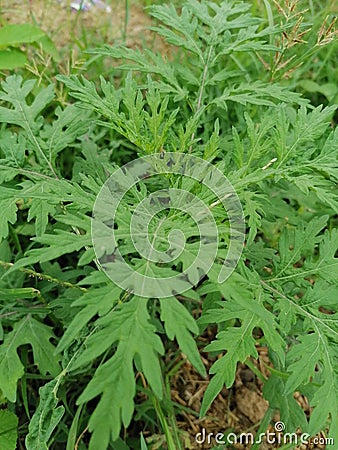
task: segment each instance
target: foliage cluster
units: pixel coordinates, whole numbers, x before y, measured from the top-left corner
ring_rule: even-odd
[[[166,436],[161,448],[182,449],[182,437],[174,421],[180,406],[170,400],[170,378],[180,368],[175,355],[181,351],[203,378],[207,376],[200,354],[201,350],[217,357],[212,366],[200,413],[203,417],[222,388],[233,386],[238,362],[251,364],[258,357],[257,344],[267,347],[272,365],[269,380],[265,380],[263,393],[270,407],[262,423],[266,426],[277,409],[289,433],[299,428],[313,436],[323,429],[338,442],[338,333],[337,288],[338,134],[334,121],[336,93],[332,87],[333,68],[321,84],[322,47],[334,38],[333,24],[328,20],[312,28],[293,0],[275,10],[265,1],[268,20],[252,12],[249,3],[188,0],[179,10],[172,5],[153,5],[148,9],[155,22],[154,30],[167,42],[168,56],[121,46],[109,46],[88,50],[89,54],[113,59],[115,66],[109,79],[88,80],[85,76],[58,76],[55,84],[40,86],[23,72],[9,75],[1,82],[0,131],[0,384],[1,400],[0,448],[6,450],[14,449],[19,415],[19,445],[28,449],[146,449],[146,442],[128,433],[128,427]],[[180,187],[198,196],[211,206],[222,240],[214,267],[201,281],[182,295],[163,299],[138,297],[115,286],[102,271],[94,253],[91,236],[91,213],[100,188],[116,168],[135,158],[160,152],[191,153],[213,163],[231,181],[242,203],[247,227],[246,243],[240,261],[231,277],[220,285],[215,276],[229,245],[229,227],[222,208],[210,192],[178,176],[140,182],[139,189],[131,190],[119,209],[116,223],[124,255],[142,272],[145,261],[131,252],[128,232],[132,213],[142,199],[157,188]],[[191,225],[182,213],[169,217],[167,224],[191,236]],[[214,340],[202,349],[197,338],[212,323],[219,329]],[[296,390],[306,396],[313,410],[308,418],[293,397]],[[316,55],[318,78],[304,83],[303,76]],[[167,269],[178,272],[191,262],[187,252]],[[58,102],[54,96],[61,82],[69,94],[67,102]],[[159,248],[169,229],[165,227],[154,237]],[[311,100],[301,94],[311,91]]]

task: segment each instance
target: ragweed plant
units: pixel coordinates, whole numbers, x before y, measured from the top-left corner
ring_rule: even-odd
[[[220,390],[232,387],[239,362],[253,367],[258,345],[267,348],[272,371],[262,391],[270,406],[261,426],[267,426],[276,410],[289,433],[299,430],[312,436],[322,430],[338,442],[337,305],[337,227],[338,196],[337,131],[332,123],[335,106],[316,106],[278,81],[264,82],[257,53],[266,60],[284,50],[273,41],[282,32],[293,33],[250,14],[250,4],[188,0],[179,12],[171,5],[150,6],[155,32],[168,42],[169,56],[118,46],[93,49],[90,54],[113,58],[119,69],[117,82],[61,75],[57,78],[70,93],[67,106],[54,101],[54,85],[38,88],[35,80],[25,80],[19,75],[12,75],[2,82],[0,114],[0,207],[0,262],[1,330],[0,361],[1,419],[0,448],[15,449],[17,420],[20,413],[19,444],[27,449],[104,449],[147,448],[143,436],[140,445],[131,430],[162,435],[163,448],[182,449],[184,440],[174,418],[180,406],[170,399],[170,376],[176,369],[167,348],[178,348],[208,383],[199,414],[204,417]],[[218,357],[207,374],[196,337],[212,324],[217,326],[217,336],[202,350]],[[313,411],[308,417],[294,398],[295,391],[305,395]]]

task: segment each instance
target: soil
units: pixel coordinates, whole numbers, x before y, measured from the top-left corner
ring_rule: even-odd
[[[171,396],[173,401],[185,408],[191,409],[192,413],[184,412],[177,419],[179,429],[186,434],[186,449],[197,450],[214,448],[216,444],[215,437],[218,432],[226,434],[230,432],[237,434],[248,433],[255,435],[259,427],[260,422],[268,408],[268,402],[263,398],[262,389],[262,383],[249,368],[242,364],[239,364],[236,375],[235,382],[231,389],[224,388],[216,398],[207,413],[207,417],[200,419],[198,415],[204,393],[211,377],[204,379],[197,373],[190,363],[186,361],[172,381]],[[264,376],[268,377],[270,373],[266,366],[271,366],[266,347],[257,347],[259,357],[257,361],[252,361]],[[295,393],[295,398],[307,415],[311,412],[307,399],[299,393]],[[310,444],[297,446],[293,450],[322,450],[327,447],[323,444],[314,445]],[[282,445],[270,444],[263,442],[259,450],[271,450],[282,447]],[[207,373],[214,361],[205,354],[203,360]],[[246,450],[251,448],[250,444],[242,445],[239,444],[224,448]],[[277,423],[280,419],[279,412],[275,412],[272,422]],[[325,433],[320,433],[317,437],[325,439]],[[274,427],[270,425],[269,429],[271,433],[275,432]],[[205,433],[205,441],[201,444],[203,433]],[[207,437],[211,433],[210,444]]]
[[[75,48],[79,51],[89,42],[96,45],[123,43],[130,47],[146,45],[156,46],[157,40],[149,30],[151,23],[150,18],[139,4],[135,2],[130,2],[127,21],[127,26],[125,31],[126,13],[124,0],[114,0],[106,3],[111,6],[111,12],[106,12],[97,6],[93,6],[87,11],[76,11],[70,7],[71,0],[2,0],[1,5],[2,19],[3,23],[33,23],[45,31],[53,41],[60,51]]]

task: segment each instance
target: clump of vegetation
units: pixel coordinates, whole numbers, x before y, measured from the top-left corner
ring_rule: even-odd
[[[0,302],[0,448],[53,449],[135,449],[158,448],[181,449],[195,443],[178,427],[177,418],[183,412],[204,417],[220,392],[234,385],[238,364],[246,364],[262,384],[262,394],[269,405],[256,430],[264,433],[278,413],[287,433],[301,432],[313,436],[321,431],[338,443],[337,294],[338,135],[335,127],[337,62],[334,23],[327,11],[303,11],[297,1],[261,5],[228,1],[216,2],[189,0],[177,9],[173,4],[149,6],[154,31],[165,42],[166,54],[119,45],[89,48],[91,77],[66,74],[40,78],[40,85],[24,69],[2,77],[0,97]],[[126,163],[146,156],[170,164],[166,155],[177,153],[194,156],[212,165],[230,181],[241,203],[246,226],[245,243],[232,274],[220,282],[219,276],[232,244],[231,221],[220,199],[205,183],[192,180],[177,170],[154,177],[142,176],[119,203],[113,225],[117,237],[114,244],[135,272],[160,278],[182,274],[200,251],[199,229],[184,209],[164,209],[153,216],[146,233],[154,249],[166,254],[170,230],[180,230],[185,239],[184,251],[169,260],[155,262],[134,248],[129,226],[140,205],[156,191],[181,189],[189,198],[198,198],[213,216],[219,243],[210,271],[199,266],[180,293],[145,297],[119,286],[107,276],[92,239],[93,210],[104,182]],[[171,398],[171,383],[186,359],[207,385],[199,412],[185,407]],[[103,57],[112,60],[110,76],[93,78],[95,64],[102,68]],[[268,376],[260,371],[258,347],[266,349]],[[295,398],[295,392],[305,397],[311,411],[307,414]],[[102,247],[112,236],[102,224]]]

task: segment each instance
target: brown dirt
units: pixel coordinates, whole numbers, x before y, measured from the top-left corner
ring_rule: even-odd
[[[217,444],[213,438],[210,443],[204,442],[203,444],[196,442],[196,433],[202,433],[204,428],[206,435],[211,432],[213,437],[218,433],[234,432],[238,435],[242,433],[256,433],[260,422],[268,408],[268,402],[263,398],[262,391],[263,386],[261,380],[257,378],[253,372],[243,364],[239,364],[237,371],[234,386],[230,389],[223,388],[212,404],[205,418],[199,419],[198,415],[205,390],[211,378],[204,379],[197,373],[190,363],[186,361],[173,379],[171,392],[172,400],[185,408],[192,409],[191,413],[183,412],[177,419],[177,424],[186,439],[186,449],[196,450],[211,449]],[[265,377],[270,376],[267,366],[271,366],[265,347],[257,347],[260,358],[256,361],[252,361]],[[309,405],[306,398],[296,392],[295,398],[306,413],[310,413]],[[325,444],[317,445],[310,444],[295,447],[295,450],[322,450],[326,448]],[[208,372],[214,361],[204,354],[203,361]],[[280,447],[263,442],[259,450],[272,450]],[[247,450],[251,448],[251,444],[243,445],[238,444],[228,448]],[[277,411],[273,418],[274,423],[281,420]],[[317,437],[326,437],[323,433]],[[272,425],[269,432],[274,432]]]
[[[89,41],[90,46],[119,43],[123,42],[125,18],[125,0],[112,0],[108,3],[111,7],[111,12],[106,12],[96,6],[87,11],[76,12],[69,7],[71,0],[63,0],[60,4],[55,0],[1,0],[0,7],[2,24],[7,23],[32,23],[40,27],[46,32],[60,50],[73,49],[82,50]],[[126,40],[126,45],[131,47],[140,46],[144,44],[151,47],[161,46],[160,42],[148,29],[151,24],[151,20],[140,5],[135,2],[130,2]]]

